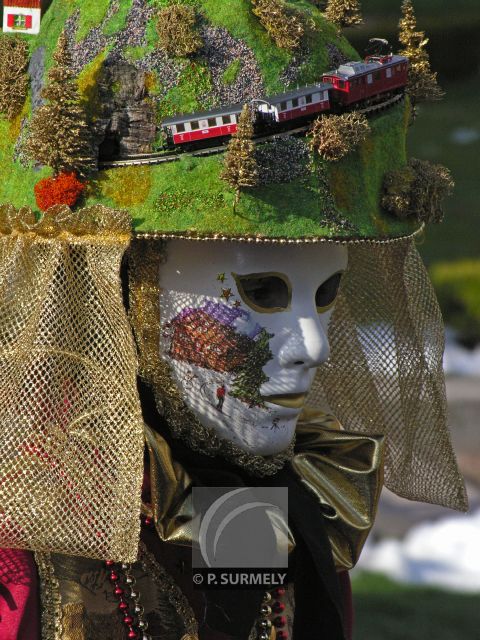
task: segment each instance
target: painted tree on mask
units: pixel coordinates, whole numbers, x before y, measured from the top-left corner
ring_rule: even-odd
[[[249,352],[245,361],[242,365],[238,367],[230,395],[247,403],[251,406],[264,406],[264,402],[260,394],[260,389],[263,383],[269,380],[268,376],[263,372],[263,368],[273,357],[269,344],[269,340],[273,338],[273,334],[269,334],[265,328],[262,328]]]

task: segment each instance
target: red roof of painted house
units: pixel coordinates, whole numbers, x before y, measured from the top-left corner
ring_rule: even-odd
[[[4,0],[3,3],[4,7],[30,8],[37,9],[41,9],[41,0]]]

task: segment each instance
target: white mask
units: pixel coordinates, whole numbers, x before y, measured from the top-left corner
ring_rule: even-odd
[[[316,368],[329,357],[327,332],[340,274],[347,268],[347,248],[333,244],[290,245],[171,240],[167,248],[168,257],[160,272],[161,355],[170,365],[173,377],[187,406],[204,426],[213,428],[219,437],[232,441],[248,452],[263,456],[275,454],[286,449],[292,440],[297,420],[315,376]]]

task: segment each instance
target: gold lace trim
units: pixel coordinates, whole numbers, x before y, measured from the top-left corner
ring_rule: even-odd
[[[157,241],[145,241],[133,239],[129,253],[130,295],[130,317],[139,350],[140,374],[153,389],[158,410],[165,418],[174,437],[182,439],[193,451],[197,451],[212,457],[218,455],[251,473],[260,477],[275,474],[293,457],[295,442],[291,443],[287,449],[273,456],[260,456],[245,451],[234,443],[219,437],[214,430],[201,424],[185,403],[177,386],[173,380],[169,366],[161,357],[159,351],[160,340],[159,279],[159,268],[166,259],[166,242]]]
[[[201,235],[197,232],[135,232],[135,237],[144,240],[162,240],[177,239],[197,241],[216,241],[225,242],[227,241],[249,243],[276,244],[316,244],[321,243],[346,244],[370,244],[374,245],[379,244],[390,244],[411,239],[423,234],[426,226],[423,222],[420,226],[409,234],[395,237],[373,238],[345,237],[336,236],[328,237],[313,236],[315,237],[304,236],[299,238],[283,237],[268,237],[253,235],[234,236],[217,233],[212,233]]]
[[[56,238],[73,240],[82,238],[82,240],[120,241],[128,242],[131,234],[131,224],[128,212],[124,211],[111,209],[102,205],[89,206],[75,212],[65,205],[57,205],[48,209],[38,221],[33,211],[28,207],[22,207],[18,210],[12,205],[3,203],[0,207],[0,235],[30,235],[39,238],[47,239]]]
[[[53,564],[49,553],[36,552],[34,555],[39,574],[40,595],[41,605],[41,634],[42,640],[59,640],[62,636],[61,609],[61,598],[60,594],[59,583],[55,575]]]
[[[171,576],[157,561],[152,553],[148,551],[146,545],[140,541],[139,550],[139,559],[145,571],[152,577],[155,584],[161,587],[162,591],[166,593],[169,601],[173,608],[180,616],[185,624],[186,638],[191,638],[191,640],[197,640],[198,636],[198,624],[193,611],[187,598]]]

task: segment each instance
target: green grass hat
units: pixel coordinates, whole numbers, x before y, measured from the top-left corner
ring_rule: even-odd
[[[0,94],[9,92],[10,98],[0,95],[0,165],[4,178],[0,185],[0,202],[41,210],[58,203],[108,206],[129,210],[135,232],[163,237],[234,238],[259,238],[267,240],[390,239],[415,234],[427,216],[412,209],[411,195],[416,173],[406,161],[406,131],[411,118],[410,101],[397,95],[386,108],[359,115],[333,104],[316,125],[295,119],[289,127],[309,129],[292,136],[284,128],[255,131],[259,139],[251,140],[253,130],[246,116],[243,131],[228,149],[226,139],[213,145],[226,147],[219,154],[173,144],[165,123],[193,119],[184,115],[208,111],[204,118],[249,108],[251,116],[259,105],[280,106],[293,96],[277,96],[321,82],[324,74],[348,61],[361,61],[361,57],[341,34],[340,26],[355,23],[359,15],[324,14],[313,0],[121,0],[115,4],[104,0],[53,0],[43,15],[38,35],[2,34],[0,56],[15,62],[4,67]]]

